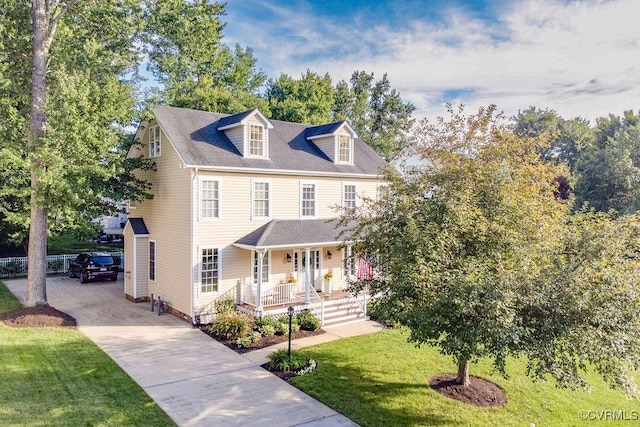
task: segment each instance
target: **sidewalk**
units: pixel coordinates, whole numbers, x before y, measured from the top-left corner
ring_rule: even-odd
[[[248,425],[271,426],[306,426],[311,427],[358,426],[350,420],[263,369],[259,365],[266,362],[266,356],[276,348],[289,345],[287,343],[239,355],[185,322],[170,315],[158,316],[150,311],[147,304],[134,304],[124,299],[122,282],[101,282],[80,284],[78,280],[65,277],[54,277],[47,280],[48,301],[52,306],[75,317],[80,330],[99,346],[148,393],[179,426],[244,426]],[[344,337],[374,332],[383,327],[374,322],[363,322],[330,329],[324,334],[292,341],[292,348],[299,348]],[[20,301],[24,301],[27,280],[4,280],[5,285]]]

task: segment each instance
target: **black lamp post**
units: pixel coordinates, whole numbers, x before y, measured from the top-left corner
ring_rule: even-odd
[[[287,311],[288,312],[289,320],[289,326],[288,345],[288,356],[290,359],[291,349],[291,341],[292,323],[292,319],[294,311],[294,307],[290,306]]]

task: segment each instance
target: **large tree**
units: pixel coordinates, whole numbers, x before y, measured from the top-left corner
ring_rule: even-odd
[[[138,160],[122,163],[122,153],[127,147],[123,134],[124,127],[130,125],[134,116],[134,101],[130,82],[125,79],[139,61],[137,43],[142,9],[136,0],[90,2],[33,0],[31,8],[22,1],[10,0],[4,3],[0,26],[0,57],[4,65],[0,68],[0,103],[5,107],[0,114],[1,160],[0,179],[16,187],[4,188],[0,198],[16,202],[2,212],[5,219],[17,226],[29,226],[28,249],[29,263],[26,306],[46,305],[46,264],[47,234],[56,227],[76,224],[82,219],[104,212],[110,206],[107,198],[138,197],[144,193],[144,185],[132,176],[130,166],[141,166]],[[30,214],[22,209],[29,206]]]
[[[234,113],[255,108],[268,111],[266,100],[260,96],[259,92],[266,80],[266,74],[256,70],[256,60],[250,48],[243,48],[237,45],[232,49],[225,45],[222,41],[225,24],[221,20],[225,13],[225,5],[207,0],[145,0],[146,22],[146,41],[149,52],[149,68],[156,80],[162,84],[160,100],[169,105],[225,113]]]
[[[541,378],[551,374],[563,385],[578,387],[584,384],[579,373],[586,366],[597,370],[613,385],[633,394],[635,390],[631,375],[640,362],[639,261],[638,217],[618,219],[604,215],[582,214],[572,216],[570,203],[556,197],[556,179],[562,167],[541,160],[539,150],[543,141],[519,136],[506,128],[492,106],[473,115],[451,110],[451,118],[433,123],[423,119],[415,130],[415,146],[424,162],[407,169],[403,175],[387,171],[388,186],[379,200],[366,200],[355,213],[343,215],[341,222],[348,230],[343,238],[352,245],[353,263],[359,257],[373,258],[377,274],[372,278],[366,274],[352,284],[356,290],[368,285],[372,294],[382,295],[378,303],[387,315],[410,328],[410,341],[437,346],[443,354],[452,356],[458,366],[458,383],[469,384],[469,364],[485,357],[492,359],[496,369],[504,374],[508,355],[529,357],[529,373]]]
[[[279,120],[316,125],[329,123],[331,119],[331,112],[333,104],[333,94],[334,90],[328,73],[322,76],[308,70],[299,79],[295,79],[283,73],[277,80],[270,80],[268,86],[266,94],[272,118]]]

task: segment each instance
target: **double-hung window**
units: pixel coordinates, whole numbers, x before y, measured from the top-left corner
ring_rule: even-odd
[[[249,154],[252,156],[265,157],[265,135],[263,126],[257,125],[250,125],[249,151]]]
[[[353,163],[353,147],[352,138],[348,135],[340,134],[338,138],[338,162],[341,163],[349,163],[349,164]]]
[[[343,211],[346,213],[355,213],[356,209],[356,185],[352,184],[343,184]]]
[[[159,157],[161,153],[161,134],[159,126],[154,126],[149,129],[149,158],[155,157]]]
[[[200,201],[200,218],[207,219],[220,217],[219,204],[220,204],[219,189],[219,181],[215,180],[208,180],[203,179],[201,182]]]
[[[269,280],[269,253],[267,250],[264,254],[262,261],[262,268],[260,273],[261,275],[261,283],[267,283]],[[253,283],[257,285],[259,270],[259,255],[258,251],[254,251],[253,264]]]
[[[268,218],[270,215],[270,183],[266,181],[253,181],[253,218]]]
[[[301,190],[301,211],[302,217],[316,217],[316,185],[313,183],[302,183]]]
[[[220,262],[219,251],[217,248],[201,248],[200,273],[200,287],[201,293],[210,293],[218,291]]]
[[[149,278],[151,281],[155,281],[156,275],[156,242],[154,241],[150,241],[149,244]]]

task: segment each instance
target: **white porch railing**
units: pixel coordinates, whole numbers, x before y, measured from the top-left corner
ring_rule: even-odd
[[[267,307],[279,305],[284,305],[302,301],[302,299],[296,295],[297,291],[297,283],[272,284],[267,282],[261,284],[261,303],[262,307]],[[242,302],[258,307],[257,286],[253,284],[243,284]]]
[[[8,258],[0,258],[0,279],[7,278],[26,277],[28,270],[28,257],[10,257]],[[60,274],[68,271],[70,262],[76,258],[79,254],[64,254],[62,255],[51,255],[47,256],[47,274]],[[120,269],[124,271],[125,267],[124,262],[125,260],[123,252],[109,252],[115,259],[120,261]]]
[[[318,294],[314,287],[309,284],[308,285],[310,292],[310,310],[315,316],[319,318],[322,326],[324,326],[324,316],[325,312],[324,301]],[[319,307],[319,313],[317,312]]]

